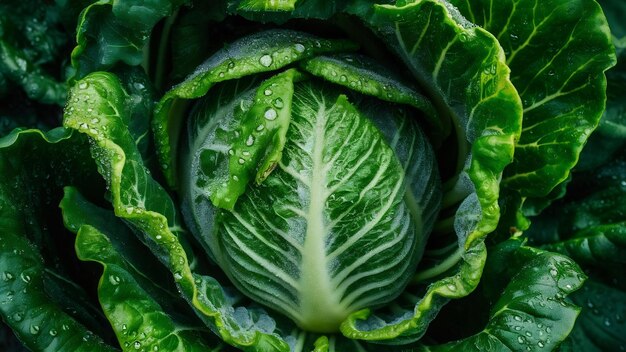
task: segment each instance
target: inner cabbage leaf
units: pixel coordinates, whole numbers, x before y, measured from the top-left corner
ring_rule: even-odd
[[[380,306],[396,298],[411,279],[437,214],[441,197],[440,183],[433,152],[424,134],[406,109],[355,94],[349,98],[333,86],[313,81],[295,83],[282,156],[275,170],[261,183],[250,184],[231,209],[216,208],[211,200],[214,180],[226,183],[239,175],[227,172],[234,158],[236,164],[252,163],[257,141],[267,137],[266,123],[272,123],[278,116],[264,114],[262,123],[248,117],[260,99],[254,97],[274,94],[266,84],[246,89],[244,84],[225,86],[198,103],[191,115],[186,151],[187,158],[182,164],[184,214],[192,229],[214,259],[239,289],[248,296],[288,316],[306,331],[335,332],[348,315],[363,308]],[[241,146],[239,140],[249,141]]]

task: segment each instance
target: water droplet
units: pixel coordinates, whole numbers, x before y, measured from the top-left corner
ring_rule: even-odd
[[[181,280],[183,277],[181,273],[177,272],[174,275],[175,280]]]
[[[156,238],[157,240],[161,240],[162,238],[162,236],[161,235],[157,235]]]
[[[127,330],[127,325],[125,324],[123,324],[121,328],[123,331]]]
[[[64,324],[62,326],[62,330],[67,331],[68,331],[70,327],[68,326],[70,325]]]
[[[7,271],[5,271],[2,276],[2,277],[5,282],[8,281],[12,280],[14,278],[13,274]]]
[[[231,148],[228,152],[229,155],[234,155],[234,150],[232,149]]]
[[[254,143],[254,137],[251,135],[249,135],[246,141],[246,145],[248,146],[252,146]]]
[[[245,162],[246,161],[242,158],[239,158],[238,163],[240,164],[244,164]]]
[[[611,325],[611,320],[610,322],[609,318],[605,318],[604,320],[604,324],[606,327],[610,327]]]
[[[550,274],[551,276],[556,277],[558,275],[558,271],[555,269],[550,269]]]
[[[526,333],[525,331],[525,335],[528,337],[532,337],[532,333],[527,331]]]
[[[447,287],[450,291],[456,291],[457,287],[453,284],[448,284]]]
[[[305,51],[305,46],[299,43],[296,43],[295,45],[295,49],[296,51],[301,53]]]
[[[571,284],[566,284],[566,289],[571,290],[573,287]]]
[[[266,127],[262,124],[261,124],[257,126],[256,130],[259,131],[261,131]]]
[[[267,54],[264,55],[259,58],[259,61],[262,66],[268,67],[272,64],[272,60],[273,61],[271,56]]]
[[[232,178],[234,181],[238,181],[239,179],[239,177],[237,175],[233,175]]]
[[[234,69],[235,65],[235,63],[236,62],[230,61],[227,66],[228,70],[230,70]]]
[[[515,320],[520,322],[522,321],[522,317],[517,315],[515,315],[514,318]]]
[[[79,88],[81,89],[85,89],[89,87],[89,84],[86,82],[83,82],[79,83]]]
[[[335,77],[336,75],[337,77],[337,72],[335,71],[331,71],[331,76]]]
[[[277,115],[276,109],[270,108],[266,110],[264,114],[264,118],[271,121],[276,119]]]
[[[508,36],[510,36],[511,40],[516,41],[520,38],[516,35],[517,34],[512,33]]]
[[[346,75],[341,75],[340,77],[340,81],[342,82],[346,82],[347,80],[347,79]]]
[[[248,151],[244,151],[243,150],[242,155],[246,156],[250,156],[251,153]]]
[[[119,284],[121,281],[120,277],[119,277],[115,275],[110,275],[109,278],[109,282],[113,285],[119,285]]]
[[[133,212],[134,208],[132,207],[128,207],[125,209],[128,214],[131,214]]]
[[[219,72],[218,76],[221,78],[224,78],[225,77],[225,73],[223,72]]]
[[[273,104],[275,107],[280,109],[281,108],[284,106],[284,103],[282,99],[280,98],[276,98],[273,102]]]
[[[100,122],[101,121],[97,118],[93,118],[91,121],[91,123],[94,123],[95,124]],[[91,110],[93,109],[88,109],[88,111]]]
[[[134,348],[136,349],[140,349],[142,345],[141,342],[137,341],[135,341],[133,345]]]
[[[539,341],[537,344],[538,347],[542,348],[546,345],[541,341]]]
[[[268,96],[272,94],[273,93],[271,89],[265,89],[264,94],[266,96]]]
[[[23,313],[18,313],[20,312],[13,314],[13,316],[12,316],[14,321],[19,322],[23,320]]]
[[[517,340],[520,344],[524,344],[526,341],[526,339],[522,336],[518,336]]]
[[[58,334],[57,330],[53,329],[52,328],[49,332],[50,335],[54,337],[55,336]]]
[[[40,327],[37,325],[31,325],[30,328],[30,333],[34,335],[38,334],[40,330]]]
[[[31,277],[29,275],[22,273],[21,272],[20,277],[25,283],[29,283],[31,281]]]

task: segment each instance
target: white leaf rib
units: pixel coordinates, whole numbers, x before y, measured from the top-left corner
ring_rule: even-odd
[[[235,218],[250,234],[261,242],[265,245],[272,249],[272,251],[283,256],[288,260],[294,265],[299,265],[293,260],[292,256],[257,232],[257,228],[248,222],[236,211],[232,211],[232,213]]]
[[[269,273],[271,273],[283,281],[290,286],[296,289],[296,292],[299,285],[291,276],[273,263],[269,261],[265,258],[257,254],[254,250],[249,247],[235,235],[231,231],[230,226],[225,225],[226,232],[236,245],[251,258],[254,262],[259,264],[262,267]]]

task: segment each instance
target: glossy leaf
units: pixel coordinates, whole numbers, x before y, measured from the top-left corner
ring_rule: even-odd
[[[133,234],[109,211],[95,206],[82,197],[75,188],[67,188],[61,206],[66,226],[77,233],[76,248],[78,256],[81,260],[98,262],[104,267],[98,287],[98,295],[103,310],[111,324],[123,349],[129,351],[140,349],[155,351],[205,351],[209,349],[202,337],[200,329],[178,323],[169,315],[164,310],[145,289],[154,285],[154,281],[145,282],[146,271],[140,271],[115,248],[121,248],[126,254],[141,252],[141,243],[132,243]],[[175,291],[170,293],[169,301],[175,296]],[[153,290],[165,289],[153,286]],[[133,253],[128,247],[135,247]],[[145,268],[147,263],[139,263]]]
[[[491,249],[482,280],[485,290],[482,299],[493,300],[493,304],[490,308],[489,320],[484,330],[470,337],[440,345],[426,346],[416,350],[433,351],[484,351],[488,350],[503,351],[525,350],[530,351],[552,351],[569,335],[580,309],[565,298],[581,287],[585,277],[574,261],[562,255],[522,246],[520,240],[511,240]]]
[[[171,14],[185,1],[181,0],[154,0],[147,2],[132,0],[115,1],[111,0],[100,0],[86,7],[79,17],[77,28],[77,44],[72,53],[72,65],[76,71],[75,78],[79,79],[91,72],[112,68],[116,63],[121,62],[133,66],[141,64],[143,60],[143,48],[148,42],[153,28],[158,21]]]
[[[115,351],[113,347],[106,344],[80,321],[71,304],[64,303],[50,291],[47,275],[61,275],[54,241],[62,242],[65,234],[44,229],[49,225],[43,214],[54,207],[56,193],[62,185],[71,183],[84,184],[77,176],[90,179],[95,168],[85,157],[85,140],[65,129],[57,129],[45,134],[37,130],[17,130],[0,140],[0,226],[0,267],[2,271],[0,283],[0,313],[3,319],[25,345],[32,350],[49,351],[74,351],[78,350],[101,351]],[[83,302],[83,297],[75,296],[71,298],[74,302]],[[98,182],[91,177],[92,186],[97,190]],[[66,301],[70,297],[61,297]],[[46,183],[41,180],[51,181]]]
[[[441,121],[438,117],[432,103],[428,100],[414,88],[404,82],[396,73],[364,56],[349,54],[339,54],[331,56],[317,56],[302,63],[303,69],[312,74],[323,78],[333,83],[341,85],[363,94],[374,96],[384,101],[410,105],[423,112],[432,130],[430,133],[436,135],[442,135],[449,132],[449,121]]]
[[[597,125],[604,109],[606,82],[604,71],[616,63],[606,20],[598,4],[589,0],[557,0],[536,2],[532,0],[480,1],[469,3],[465,1],[451,1],[467,19],[483,27],[494,35],[505,50],[507,64],[511,69],[511,80],[520,94],[524,107],[523,129],[520,140],[516,147],[514,163],[508,168],[503,183],[520,192],[523,197],[541,197],[546,195],[558,184],[566,179],[570,170],[575,164],[585,141]]]
[[[15,90],[23,91],[32,101],[59,106],[64,106],[67,90],[64,80],[66,65],[63,61],[63,55],[69,52],[74,28],[76,21],[70,16],[77,15],[82,1],[41,3],[31,0],[23,1],[7,0],[0,3],[0,17],[2,21],[0,25],[0,76],[3,82],[0,97],[15,98]],[[68,22],[63,14],[68,14],[71,18]]]

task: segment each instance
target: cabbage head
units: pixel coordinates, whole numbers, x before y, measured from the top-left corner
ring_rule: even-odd
[[[270,352],[453,351],[587,351],[626,348],[626,341],[614,333],[625,327],[626,291],[617,282],[626,245],[621,186],[586,180],[596,173],[623,178],[624,107],[617,93],[626,87],[621,59],[625,32],[618,18],[626,9],[615,1],[573,0],[402,0],[392,1],[248,0],[182,1],[178,0],[24,1],[0,3],[0,314],[5,325],[0,331],[0,347],[41,351],[257,351]],[[582,310],[602,290],[609,292],[616,307],[599,324]],[[607,136],[589,139],[589,149],[604,154],[597,160],[581,151],[596,127]],[[614,211],[596,211],[596,198]]]

